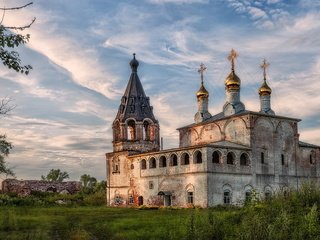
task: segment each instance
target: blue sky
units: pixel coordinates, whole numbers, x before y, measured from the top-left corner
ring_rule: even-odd
[[[212,114],[220,112],[225,101],[224,80],[230,70],[230,64],[227,60],[228,53],[233,47],[240,54],[236,64],[236,72],[242,81],[241,98],[248,110],[259,111],[259,99],[257,90],[262,82],[262,73],[259,65],[265,57],[271,64],[267,73],[269,84],[273,88],[272,107],[276,114],[303,119],[299,126],[301,140],[320,145],[320,10],[320,1],[310,0],[175,0],[137,0],[133,1],[95,0],[57,0],[53,1],[35,0],[33,5],[23,10],[5,14],[4,25],[24,25],[36,16],[36,22],[25,32],[31,35],[30,42],[24,47],[19,48],[23,62],[34,66],[32,72],[27,76],[15,73],[1,66],[0,76],[1,80],[0,96],[12,98],[16,107],[9,117],[1,118],[1,130],[15,146],[7,161],[16,173],[18,179],[38,179],[52,168],[59,168],[70,173],[71,179],[77,180],[84,172],[100,179],[105,179],[105,153],[112,150],[112,133],[111,124],[115,116],[130,74],[129,62],[134,51],[140,63],[138,71],[141,81],[154,109],[155,116],[159,119],[165,148],[178,147],[178,132],[174,129],[192,123],[196,108],[195,94],[200,84],[197,68],[202,61],[208,68],[204,78],[206,87],[210,93],[209,109]],[[24,4],[29,1],[16,0],[5,2],[7,7]]]

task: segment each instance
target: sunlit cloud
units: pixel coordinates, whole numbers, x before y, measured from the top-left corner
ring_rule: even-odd
[[[23,25],[31,19],[37,17],[35,24],[25,31],[32,35],[26,48],[20,48],[23,61],[34,66],[29,76],[24,76],[2,67],[0,74],[1,84],[0,95],[12,97],[17,106],[9,118],[1,119],[1,133],[5,133],[15,146],[8,160],[19,178],[38,178],[52,168],[60,168],[70,172],[72,179],[78,179],[81,174],[88,173],[101,179],[105,178],[105,152],[112,151],[112,124],[131,71],[128,64],[134,51],[140,63],[138,71],[142,83],[153,107],[155,116],[159,121],[165,148],[178,147],[178,134],[176,128],[193,123],[193,118],[197,108],[195,93],[199,87],[200,81],[197,69],[201,61],[206,65],[205,84],[210,94],[209,109],[212,114],[220,113],[225,100],[224,81],[231,69],[226,57],[232,47],[241,53],[236,63],[236,70],[242,81],[241,98],[248,110],[259,111],[260,107],[258,89],[263,78],[259,65],[264,57],[272,63],[268,71],[268,82],[272,89],[272,108],[277,114],[302,119],[300,131],[302,140],[320,145],[317,123],[320,97],[316,94],[320,91],[318,81],[320,74],[320,18],[317,1],[302,0],[293,4],[280,0],[249,1],[245,0],[211,1],[205,0],[167,0],[123,1],[108,1],[96,3],[83,1],[52,1],[39,0],[30,7],[13,14],[6,14],[4,23],[8,25]]]

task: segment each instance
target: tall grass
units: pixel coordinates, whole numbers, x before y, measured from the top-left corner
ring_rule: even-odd
[[[280,194],[267,201],[256,200],[246,204],[243,208],[233,208],[219,207],[208,209],[162,209],[150,211],[131,208],[110,208],[103,206],[95,206],[103,203],[101,196],[93,196],[90,205],[85,195],[80,202],[75,201],[71,204],[62,206],[48,205],[32,205],[24,205],[17,201],[21,205],[17,206],[8,204],[0,206],[0,239],[125,239],[211,239],[215,240],[222,239],[237,239],[250,240],[261,239],[266,240],[289,239],[320,240],[320,212],[319,208],[320,198],[320,190],[313,185],[304,185],[298,192],[292,192],[286,197]]]

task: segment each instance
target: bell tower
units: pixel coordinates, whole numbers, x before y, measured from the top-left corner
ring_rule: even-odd
[[[113,152],[124,151],[133,151],[140,152],[157,151],[160,149],[159,142],[159,125],[153,114],[153,109],[150,105],[149,97],[147,97],[145,93],[137,73],[139,62],[137,61],[134,52],[133,57],[129,64],[132,70],[124,95],[122,97],[118,112],[112,126],[113,130]]]

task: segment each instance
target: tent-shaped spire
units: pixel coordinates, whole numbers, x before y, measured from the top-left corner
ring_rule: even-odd
[[[123,96],[121,102],[118,113],[115,119],[121,122],[125,122],[126,119],[131,118],[135,119],[137,121],[142,121],[147,118],[151,119],[153,122],[157,122],[153,114],[153,109],[150,105],[149,101],[149,97],[147,97],[145,93],[142,85],[138,76],[137,71],[139,64],[135,57],[135,54],[133,54],[133,59],[129,62],[132,70],[127,87]]]

